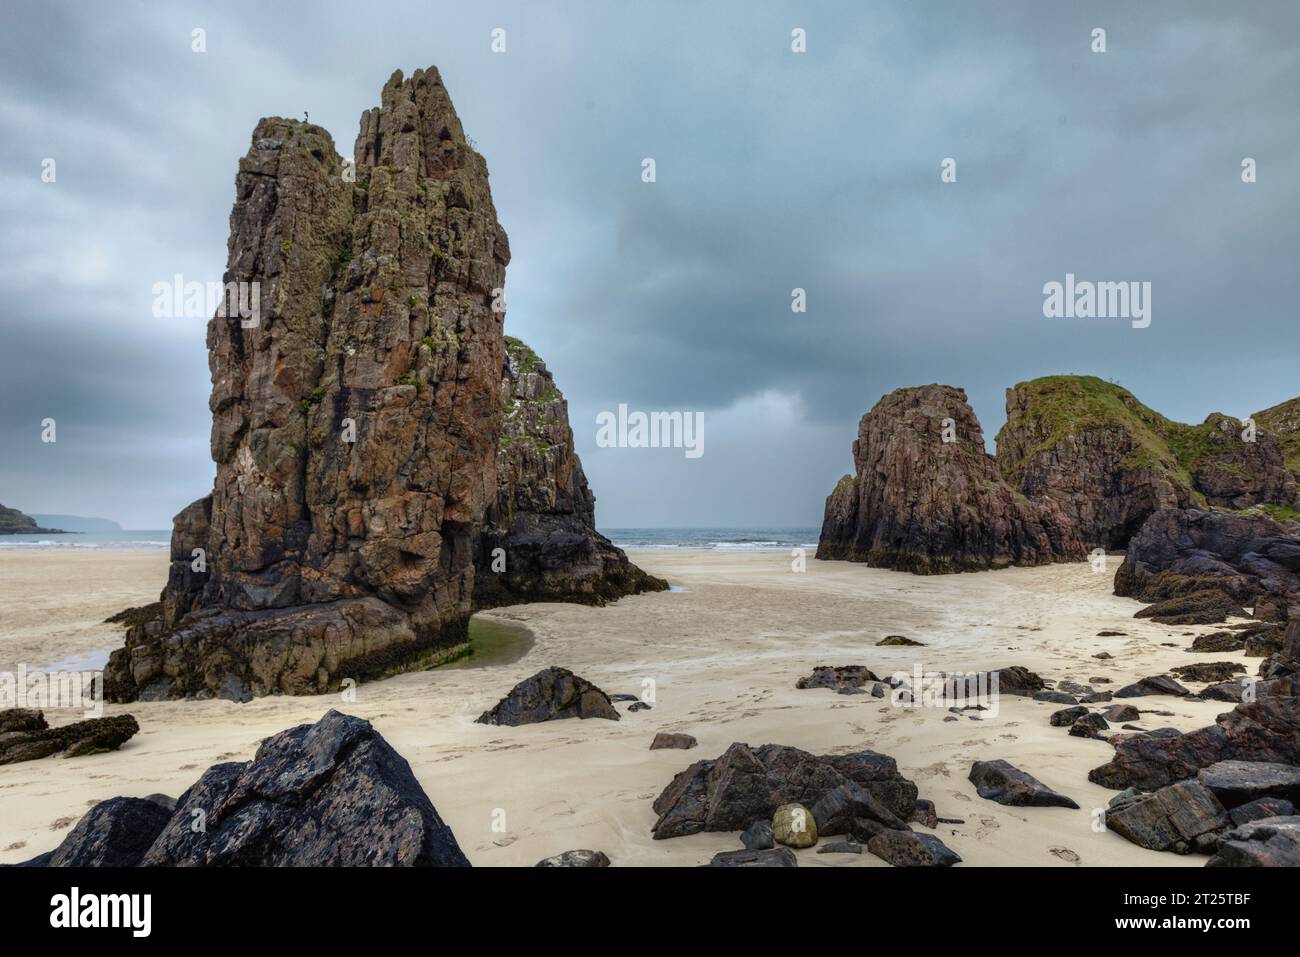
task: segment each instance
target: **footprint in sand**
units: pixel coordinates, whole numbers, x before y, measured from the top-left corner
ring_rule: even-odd
[[[997,820],[991,817],[981,817],[977,819],[979,823],[974,837],[978,840],[984,838],[1000,829],[1000,825]]]
[[[954,791],[950,794],[954,799],[970,803],[973,799],[968,795],[959,791]]]
[[[1005,734],[999,735],[999,740],[1013,741],[1018,740],[1018,736],[1014,734],[1009,734]]]
[[[1058,846],[1050,848],[1050,853],[1064,862],[1077,865],[1082,861],[1078,854],[1067,848]]]
[[[76,823],[79,818],[73,817],[63,817],[50,822],[49,829],[54,831],[66,829]]]
[[[13,843],[4,848],[6,852],[19,850],[26,847],[26,841],[19,841],[14,843]]]

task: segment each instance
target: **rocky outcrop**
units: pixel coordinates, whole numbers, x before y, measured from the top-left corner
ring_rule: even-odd
[[[1300,484],[1300,398],[1294,398],[1265,410],[1255,413],[1251,418],[1258,426],[1277,436],[1286,465]]]
[[[1192,509],[1163,509],[1153,514],[1128,544],[1125,560],[1115,576],[1115,593],[1147,602],[1158,602],[1203,593],[1219,593],[1231,599],[1227,611],[1235,604],[1256,606],[1256,617],[1286,618],[1290,607],[1295,607],[1300,618],[1300,526],[1281,524],[1261,515],[1247,515]]]
[[[15,763],[57,755],[70,758],[117,750],[140,730],[136,719],[130,714],[89,719],[51,728],[40,711],[25,709],[11,709],[0,713],[0,765]]]
[[[881,827],[907,829],[905,820],[914,810],[917,793],[915,785],[899,774],[893,758],[870,751],[820,757],[790,746],[768,745],[754,748],[735,742],[718,759],[698,761],[674,777],[652,805],[659,817],[652,830],[656,840],[709,831],[742,831],[758,820],[771,821],[779,806],[797,804],[809,808],[820,834],[873,833]]]
[[[265,739],[252,761],[219,764],[209,768],[176,802],[158,795],[147,799],[114,798],[94,806],[57,849],[26,863],[30,866],[466,866],[468,861],[403,759],[367,721],[331,710],[315,724],[298,726]]]
[[[503,331],[503,285],[511,250],[492,203],[486,162],[469,143],[436,68],[391,76],[376,107],[363,114],[351,164],[344,163],[325,129],[277,117],[260,121],[237,174],[225,281],[235,294],[208,326],[215,487],[175,518],[171,568],[159,617],[133,626],[105,672],[111,699],[308,694],[434,662],[467,640],[468,618],[479,605],[540,597],[601,601],[658,584],[634,568],[590,527],[591,497],[571,448],[521,459],[506,455],[508,493],[497,486],[505,423],[503,372],[512,377]],[[504,589],[477,588],[489,512],[495,509],[508,553]],[[527,375],[518,387],[549,411],[551,434],[567,436],[563,401],[542,400],[550,387]]]
[[[667,582],[649,575],[628,561],[626,555],[595,529],[594,500],[573,443],[566,402],[542,360],[520,340],[507,336],[499,399],[503,415],[497,454],[498,489],[479,540],[474,600],[478,608],[532,601],[570,601],[599,605],[628,594],[667,589]]]
[[[828,498],[816,557],[864,562],[870,565],[924,574],[954,572],[1083,559],[1084,550],[1074,526],[1055,503],[1027,499],[1003,481],[992,458],[985,451],[982,430],[962,390],[940,384],[897,390],[882,398],[861,420],[853,451],[855,473],[842,479]]]
[[[1198,427],[1179,424],[1145,406],[1124,388],[1091,376],[1053,376],[1021,383],[1006,392],[1007,421],[997,436],[997,462],[1002,475],[1018,490],[1031,497],[1045,497],[1057,502],[1076,526],[1087,547],[1123,548],[1151,514],[1160,509],[1214,506],[1235,509],[1264,505],[1292,506],[1296,501],[1296,480],[1286,466],[1280,438],[1264,426],[1251,433],[1242,421],[1214,412]]]
[[[40,527],[35,519],[18,510],[0,505],[0,535],[15,534],[67,534],[61,529]]]
[[[617,721],[620,717],[607,694],[590,682],[563,668],[549,667],[519,683],[491,709],[477,718],[477,723],[514,726],[567,718],[601,718]]]

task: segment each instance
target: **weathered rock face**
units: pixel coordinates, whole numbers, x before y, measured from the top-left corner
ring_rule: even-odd
[[[1091,376],[1053,376],[1018,384],[1007,392],[1007,421],[997,436],[997,463],[1004,478],[1025,495],[1055,500],[1077,526],[1087,547],[1122,548],[1156,509],[1210,505],[1238,509],[1261,504],[1291,505],[1296,499],[1296,480],[1286,466],[1278,435],[1258,427],[1250,441],[1243,440],[1246,424],[1215,412],[1197,427],[1174,422],[1143,405],[1127,389]]]
[[[497,465],[498,489],[478,545],[475,605],[482,608],[531,601],[573,601],[599,605],[627,594],[667,589],[667,582],[644,573],[595,529],[594,498],[574,447],[566,402],[542,360],[522,341],[506,336],[506,352],[498,399],[504,416],[498,440]]]
[[[1191,509],[1164,509],[1153,514],[1129,543],[1124,562],[1115,576],[1115,594],[1152,602],[1188,596],[1201,591],[1219,591],[1240,603],[1254,605],[1269,603],[1274,617],[1285,618],[1289,605],[1300,605],[1300,529],[1294,524],[1282,525],[1264,516]]]
[[[502,291],[511,250],[492,203],[486,163],[469,143],[436,68],[391,76],[378,107],[362,115],[353,169],[338,155],[328,132],[307,123],[275,118],[260,121],[237,177],[225,281],[259,289],[256,316],[217,315],[209,324],[213,458],[218,468],[213,491],[177,515],[161,617],[134,625],[106,671],[110,699],[321,693],[349,678],[361,680],[417,666],[467,638],[485,518],[500,502],[497,470],[503,426],[502,369],[507,369]],[[593,531],[590,496],[568,439],[567,450],[516,462],[505,501],[573,518],[543,528],[542,546],[520,538],[509,583],[483,604],[545,596],[598,601],[656,585]],[[568,434],[563,399],[549,407],[552,432]],[[505,536],[516,534],[514,513],[503,516]]]
[[[1177,462],[1159,437],[1168,422],[1120,388],[1092,377],[1056,376],[1019,384],[1006,392],[1007,421],[997,436],[997,464],[1005,479],[1026,495],[1048,497],[1057,502],[1077,527],[1086,547],[1121,548],[1153,510],[1163,507],[1182,507],[1193,503],[1189,483],[1177,476]]]
[[[1256,413],[1251,417],[1257,426],[1277,435],[1286,465],[1300,483],[1300,398],[1295,398]]]
[[[59,867],[136,867],[172,817],[174,809],[150,799],[116,797],[99,803],[89,810],[55,850],[27,862],[22,866]]]
[[[945,385],[931,385],[897,390],[883,398],[860,420],[858,437],[853,446],[855,476],[845,476],[827,499],[817,558],[857,560],[875,566],[920,573],[942,573],[1082,559],[1085,553],[1077,531],[1059,507],[1050,502],[1029,500],[1003,482],[992,459],[985,450],[981,428],[962,390]]]

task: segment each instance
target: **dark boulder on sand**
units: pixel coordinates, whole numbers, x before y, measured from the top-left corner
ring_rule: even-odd
[[[1080,806],[1070,798],[1051,789],[1030,775],[1018,769],[1003,759],[976,762],[970,771],[969,779],[975,786],[980,797],[1008,806],[1063,807],[1076,809]]]
[[[173,809],[153,799],[117,797],[99,803],[90,809],[55,850],[28,862],[24,866],[67,867],[136,867],[173,816]]]
[[[586,849],[577,849],[567,851],[540,861],[534,866],[548,868],[554,867],[577,868],[601,868],[610,866],[610,860],[604,852]]]
[[[181,797],[171,820],[141,861],[146,866],[469,866],[468,860],[411,771],[410,766],[367,721],[331,710],[316,724],[298,726],[265,739],[252,761],[214,765]]]
[[[548,667],[518,684],[492,708],[477,719],[477,723],[514,726],[567,718],[601,718],[618,721],[620,717],[607,694],[590,682],[563,668]]]
[[[708,831],[740,831],[761,820],[770,820],[779,806],[799,803],[811,809],[820,833],[847,833],[857,820],[872,820],[884,827],[907,827],[902,821],[913,811],[917,795],[916,785],[900,775],[892,758],[870,751],[820,757],[793,747],[770,744],[755,748],[735,742],[718,759],[698,761],[677,775],[652,804],[659,817],[653,828],[653,837],[663,839]]]

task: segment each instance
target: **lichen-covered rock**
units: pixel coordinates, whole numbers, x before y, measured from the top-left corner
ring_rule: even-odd
[[[698,740],[693,736],[685,733],[657,732],[650,745],[649,750],[672,749],[690,749],[698,746]]]
[[[593,530],[590,493],[571,449],[564,402],[536,395],[547,420],[526,419],[558,438],[554,455],[511,458],[506,490],[497,484],[505,422],[503,369],[509,379],[502,292],[511,249],[493,207],[486,164],[467,139],[436,68],[390,77],[378,107],[364,112],[349,167],[324,128],[278,117],[260,121],[237,174],[225,282],[245,285],[244,316],[222,309],[208,325],[214,488],[175,517],[169,578],[157,617],[132,625],[105,672],[109,699],[315,694],[335,690],[346,679],[364,680],[431,663],[467,639],[468,619],[477,606],[546,597],[600,602],[633,591],[659,587]],[[507,539],[507,577],[479,590],[485,523],[503,500],[515,509],[498,529]]]
[[[595,529],[594,498],[574,446],[566,402],[544,362],[523,341],[507,336],[499,397],[503,417],[498,440],[497,463],[498,488],[479,541],[474,600],[478,608],[532,601],[569,601],[599,605],[629,594],[667,589],[667,582],[649,575],[628,561],[626,555]]]
[[[606,693],[587,680],[563,668],[549,667],[519,683],[492,708],[477,719],[477,723],[514,726],[567,718],[602,718],[616,721],[621,718]]]
[[[816,557],[857,561],[880,567],[929,574],[1081,560],[1085,553],[1074,526],[1055,503],[1028,499],[1005,484],[985,449],[982,430],[962,390],[940,384],[898,390],[885,396],[861,420],[853,451],[855,474],[843,478],[828,498]]]
[[[1123,548],[1151,514],[1160,509],[1210,505],[1236,509],[1263,504],[1291,505],[1296,499],[1296,480],[1286,467],[1279,438],[1265,427],[1257,428],[1250,441],[1245,441],[1246,424],[1215,412],[1196,427],[1175,422],[1142,404],[1126,389],[1092,376],[1052,376],[1021,383],[1006,392],[1007,421],[997,436],[997,462],[1004,477],[1023,494],[1055,500],[1078,529],[1087,547]]]
[[[817,843],[818,837],[817,823],[809,809],[798,803],[780,805],[773,814],[772,823],[773,840],[778,844],[795,848],[809,847]]]
[[[9,726],[0,736],[0,765],[39,759],[56,754],[71,758],[117,750],[140,730],[136,719],[130,714],[88,719],[52,728],[48,726],[41,712],[24,709],[14,709],[0,714],[0,724]],[[11,716],[6,720],[3,715]]]
[[[404,760],[367,721],[331,710],[319,722],[286,730],[265,740],[251,762],[214,765],[181,797],[171,819],[141,861],[143,866],[468,866],[468,861]],[[192,826],[197,819],[204,823],[200,830]]]

